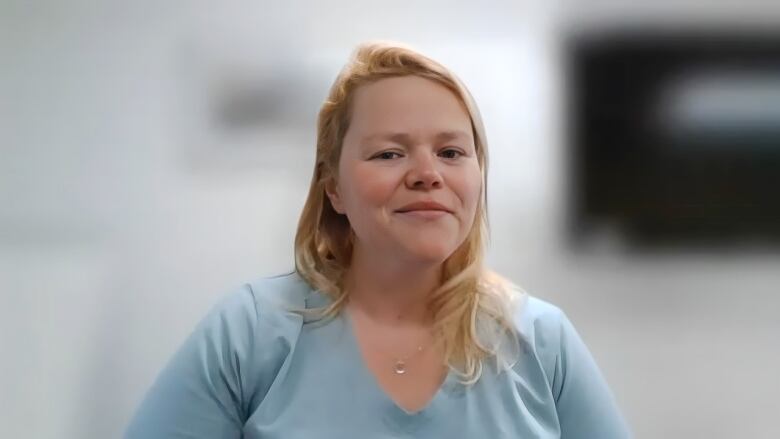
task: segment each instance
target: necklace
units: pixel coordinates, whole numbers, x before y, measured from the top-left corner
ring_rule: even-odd
[[[402,375],[406,374],[407,370],[407,362],[424,350],[427,345],[432,343],[432,341],[427,342],[429,343],[419,344],[413,352],[403,357],[396,357],[393,363],[392,370],[396,375]],[[360,313],[357,314],[360,315]]]
[[[401,358],[397,358],[393,366],[393,370],[395,374],[399,375],[403,375],[407,372],[406,366],[407,368],[406,362],[413,357],[424,350],[422,345],[418,345],[415,351],[411,354]]]
[[[425,343],[419,344],[416,348],[411,354],[395,359],[392,370],[397,375],[404,375],[407,371],[407,362],[417,355],[421,353],[424,349],[428,347],[436,344],[436,339],[437,338],[433,337]]]

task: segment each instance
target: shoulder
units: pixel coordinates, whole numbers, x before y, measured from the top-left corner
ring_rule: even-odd
[[[560,368],[573,343],[582,343],[576,331],[564,311],[556,305],[536,297],[525,294],[513,309],[514,328],[519,336],[522,351],[528,356],[535,357],[537,362],[541,365],[550,384],[558,374],[556,370]]]
[[[566,315],[558,306],[530,294],[525,289],[508,279],[494,272],[487,272],[486,291],[491,292],[490,297],[499,297],[501,313],[504,317],[504,322],[509,324],[511,330],[526,344],[548,346],[554,343],[560,334],[563,326],[568,321]]]
[[[260,278],[242,284],[221,295],[161,372],[135,420],[128,437],[151,437],[146,432],[155,431],[162,437],[162,431],[200,431],[204,437],[225,437],[227,430],[238,432],[249,415],[253,412],[276,378],[283,364],[294,348],[302,324],[301,318],[287,309],[303,304],[305,295],[310,289],[296,274],[291,274]]]
[[[555,339],[560,335],[562,327],[568,320],[566,315],[562,309],[555,305],[542,299],[524,293],[513,309],[513,314],[515,328],[523,338],[537,339],[541,342],[549,342]]]
[[[312,288],[295,272],[294,272],[272,276],[259,277],[249,281],[223,295],[221,299],[212,309],[209,315],[201,322],[202,330],[208,343],[221,348],[212,350],[220,355],[229,354],[224,358],[219,359],[222,363],[229,364],[235,360],[244,364],[243,370],[253,375],[244,378],[250,388],[266,391],[280,365],[295,346],[303,324],[303,317],[294,311],[305,307],[307,297],[313,293]]]
[[[268,334],[268,329],[274,329],[276,334],[294,335],[302,323],[299,315],[295,314],[292,310],[305,308],[307,298],[313,293],[312,289],[296,272],[278,275],[259,277],[233,288],[221,296],[204,319],[200,322],[201,329],[208,329],[224,334],[228,341],[240,343],[252,343],[252,339],[259,334]]]
[[[616,404],[613,396],[594,358],[565,312],[555,305],[535,297],[527,296],[513,314],[520,340],[523,364],[519,362],[514,370],[521,374],[529,368],[536,370],[542,369],[545,383],[553,399],[561,430],[561,437],[624,439],[632,436]]]
[[[304,308],[307,300],[314,292],[311,287],[297,272],[293,272],[271,276],[258,278],[247,283],[246,286],[251,292],[254,302],[258,309],[264,311],[285,311],[291,308],[296,309]]]
[[[295,272],[276,275],[259,277],[244,283],[223,295],[217,307],[222,307],[235,310],[242,309],[251,309],[260,314],[268,314],[287,310],[291,308],[302,308],[314,292],[301,276]]]

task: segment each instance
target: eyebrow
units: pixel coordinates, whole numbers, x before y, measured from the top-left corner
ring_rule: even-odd
[[[363,139],[364,141],[377,140],[388,140],[399,143],[409,143],[411,139],[410,135],[406,133],[387,132],[385,133],[378,133],[367,136]],[[458,130],[453,130],[451,131],[445,131],[437,133],[434,137],[436,141],[447,141],[462,138],[467,141],[470,137],[466,132]]]

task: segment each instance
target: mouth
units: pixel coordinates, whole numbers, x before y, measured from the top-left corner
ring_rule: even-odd
[[[434,201],[431,200],[427,201],[420,201],[411,203],[404,206],[397,210],[396,212],[400,213],[421,212],[439,212],[448,213],[452,214],[453,212],[443,205]]]
[[[414,209],[416,210],[397,211],[395,212],[405,217],[414,219],[431,220],[438,219],[450,214],[451,213],[445,210],[435,209]]]

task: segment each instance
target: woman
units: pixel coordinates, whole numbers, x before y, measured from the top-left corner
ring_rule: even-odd
[[[201,323],[157,379],[127,430],[127,438],[357,438],[390,437],[506,438],[625,438],[631,436],[591,355],[564,314],[554,306],[530,296],[484,267],[483,246],[486,234],[486,139],[477,107],[468,91],[447,68],[403,45],[385,43],[361,44],[336,80],[319,115],[316,164],[308,198],[302,212],[295,241],[296,269],[293,273],[248,283],[225,298]]]

